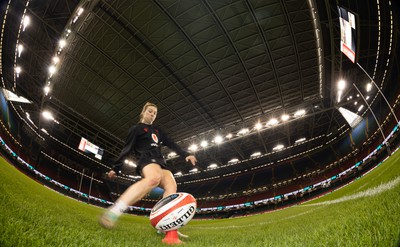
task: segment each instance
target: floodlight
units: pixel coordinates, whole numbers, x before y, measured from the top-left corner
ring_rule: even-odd
[[[80,7],[78,10],[77,15],[79,16],[83,13],[84,9]]]
[[[206,168],[210,169],[213,169],[218,167],[218,165],[214,163],[212,164],[211,164]]]
[[[54,118],[52,114],[51,112],[50,114],[50,112],[46,110],[42,112],[42,115],[45,119],[50,120],[54,120]]]
[[[256,157],[261,155],[261,152],[256,152],[252,154],[251,153],[251,157]]]
[[[284,147],[284,145],[280,144],[279,144],[273,148],[274,151],[283,149]]]
[[[277,119],[273,118],[271,119],[267,122],[266,126],[273,126],[278,124],[279,122]]]
[[[249,129],[248,128],[244,128],[242,129],[236,134],[240,135],[244,135],[249,132]]]
[[[53,65],[49,67],[49,71],[50,75],[54,74],[56,71],[56,67]]]
[[[197,172],[199,170],[196,168],[194,168],[189,171],[189,172],[194,173],[192,172]]]
[[[223,139],[222,137],[218,135],[218,136],[215,137],[214,140],[216,144],[218,144],[222,143]]]
[[[54,64],[57,64],[59,61],[60,60],[58,56],[54,56],[52,59]]]
[[[18,47],[18,57],[20,57],[22,52],[24,49],[23,45],[21,44],[19,44]]]
[[[26,15],[25,16],[23,20],[23,31],[25,31],[25,29],[30,23],[30,17]]]
[[[201,140],[200,146],[204,148],[208,146],[208,142],[204,140],[202,142]]]
[[[281,120],[283,121],[285,121],[289,120],[290,116],[286,114],[282,115]]]
[[[172,158],[176,156],[177,154],[174,152],[170,152],[167,156],[168,158]]]
[[[192,144],[188,149],[191,151],[197,151],[198,147],[196,144]]]
[[[301,138],[297,140],[296,139],[295,143],[299,143],[304,141],[307,139],[305,138]]]
[[[372,83],[368,83],[366,87],[366,91],[369,92],[371,91],[372,87]]]
[[[50,87],[48,86],[47,85],[44,89],[45,95],[47,96],[50,91]]]
[[[15,68],[15,73],[17,74],[17,78],[21,72],[21,68],[22,67],[18,66],[16,67]]]
[[[60,49],[64,48],[66,44],[66,40],[65,39],[61,39],[59,42],[59,47]]]
[[[346,82],[343,80],[339,80],[338,85],[337,83],[338,90],[343,91],[344,90],[346,86]]]
[[[299,111],[295,112],[294,116],[296,117],[300,117],[305,115],[306,111],[304,109],[300,109],[302,110],[297,110]]]
[[[234,158],[229,161],[227,162],[230,163],[234,163],[239,161],[239,159],[235,158]]]

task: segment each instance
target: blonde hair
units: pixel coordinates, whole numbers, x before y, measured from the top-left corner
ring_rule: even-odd
[[[140,114],[140,120],[138,121],[142,122],[143,118],[143,116],[144,112],[148,109],[147,108],[151,106],[156,108],[156,109],[158,108],[156,104],[149,102],[147,102],[143,107],[143,108]]]

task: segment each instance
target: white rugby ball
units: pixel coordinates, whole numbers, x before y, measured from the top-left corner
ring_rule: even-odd
[[[151,225],[158,230],[165,232],[178,229],[187,224],[193,217],[195,213],[197,206],[196,199],[190,194],[181,192],[179,193],[172,194],[162,199],[155,205],[151,211],[150,218]]]

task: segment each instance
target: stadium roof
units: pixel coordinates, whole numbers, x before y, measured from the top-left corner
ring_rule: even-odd
[[[23,117],[27,111],[34,122],[62,141],[76,149],[80,135],[106,150],[105,158],[115,157],[122,148],[129,127],[137,122],[142,106],[148,101],[156,103],[160,109],[156,123],[184,148],[197,143],[200,172],[213,164],[219,166],[203,174],[182,176],[181,180],[230,174],[239,171],[250,172],[253,167],[276,162],[323,146],[342,131],[350,130],[348,124],[337,109],[340,105],[356,113],[362,103],[351,84],[355,83],[363,89],[370,81],[363,71],[340,52],[340,31],[338,9],[335,1],[271,0],[219,1],[94,1],[59,0],[55,1],[27,1],[10,1],[10,7],[2,18],[6,28],[2,33],[2,82],[4,87],[30,100],[33,104],[15,104]],[[398,7],[391,2],[339,1],[340,5],[357,14],[359,41],[357,45],[358,62],[383,89],[390,90],[392,70],[398,70],[394,64],[394,57],[398,55]],[[343,101],[337,102],[337,81],[344,77],[348,82]],[[60,124],[50,125],[40,118],[40,112],[45,109],[50,110]],[[169,162],[185,175],[193,167],[172,157]],[[31,23],[22,31],[22,18],[25,7]],[[214,139],[217,134],[223,137],[222,144],[216,144]],[[202,148],[199,143],[204,140],[208,142],[208,147]],[[43,90],[46,85],[52,90],[46,95]],[[17,76],[14,68],[18,66],[22,69]],[[17,44],[24,45],[20,55]],[[58,63],[53,60],[53,56],[58,56]],[[2,2],[3,9],[9,6]],[[374,90],[371,99],[377,94]]]

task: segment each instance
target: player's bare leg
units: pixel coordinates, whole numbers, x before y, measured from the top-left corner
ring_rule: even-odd
[[[99,222],[104,228],[110,229],[114,227],[118,219],[122,214],[128,207],[130,205],[132,205],[141,199],[154,188],[159,185],[162,179],[163,175],[163,171],[158,164],[149,164],[142,169],[143,179],[135,183],[128,188],[120,197],[113,206],[109,207],[107,211],[100,217]]]

